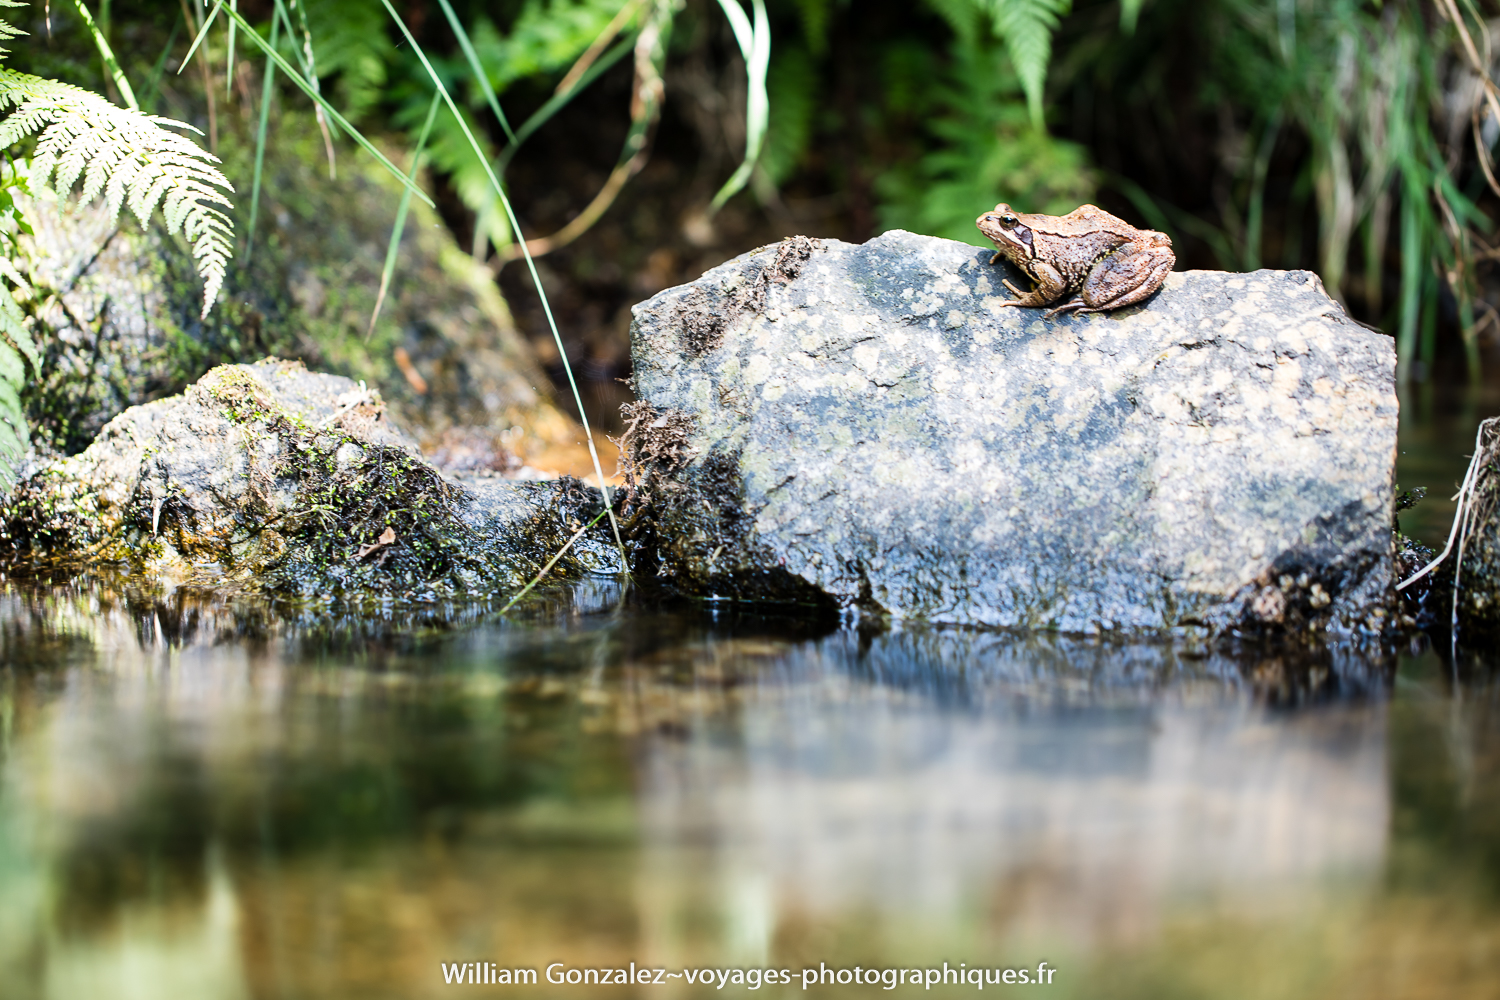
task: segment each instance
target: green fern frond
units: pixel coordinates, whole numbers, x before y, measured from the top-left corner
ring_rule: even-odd
[[[10,24],[0,16],[0,56],[6,55],[10,51],[3,47],[3,43],[24,35],[28,33]],[[12,0],[0,0],[0,7],[24,8],[29,6],[29,4]]]
[[[10,290],[0,286],[0,493],[7,492],[14,484],[16,477],[15,470],[29,443],[29,432],[20,397],[21,390],[28,383],[27,366],[33,374],[40,370],[40,356],[37,346],[25,326],[24,313]],[[0,257],[0,275],[9,280],[23,297],[31,294],[31,288],[8,257]]]
[[[1033,124],[1040,129],[1043,125],[1043,94],[1047,70],[1051,58],[1052,36],[1061,18],[1071,10],[1071,0],[983,0],[990,13],[996,34],[1004,40],[1026,96]]]
[[[626,0],[528,0],[508,34],[502,36],[486,18],[477,18],[470,36],[480,62],[489,70],[489,80],[496,93],[501,93],[515,80],[567,67],[583,52],[620,10]]]
[[[143,225],[160,204],[170,233],[180,231],[189,243],[205,284],[202,314],[206,317],[220,290],[234,241],[226,193],[234,189],[214,164],[218,160],[166,126],[192,129],[184,123],[119,107],[90,91],[0,67],[0,112],[13,106],[15,110],[0,123],[0,150],[40,131],[31,166],[31,182],[44,185],[56,174],[55,190],[65,196],[82,177],[82,201],[104,195],[111,218],[126,204]]]

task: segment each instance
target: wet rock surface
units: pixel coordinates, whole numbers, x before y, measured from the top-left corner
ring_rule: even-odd
[[[977,247],[894,230],[861,246],[797,238],[747,254],[637,306],[632,331],[636,394],[625,442],[633,482],[626,509],[640,570],[690,595],[847,606],[942,622],[1086,631],[1175,627],[1380,630],[1393,608],[1391,508],[1397,421],[1392,341],[1350,320],[1309,272],[1176,273],[1147,304],[1110,314],[1042,320],[1039,311],[1004,307],[1003,277],[1028,287]]]
[[[598,492],[570,478],[521,484],[491,475],[444,476],[422,458],[413,438],[391,422],[379,394],[344,377],[309,372],[299,363],[270,359],[254,364],[217,366],[181,395],[130,408],[108,423],[83,453],[33,468],[5,503],[0,557],[9,572],[66,565],[114,564],[172,582],[234,586],[308,598],[346,595],[425,599],[505,593],[526,584],[601,507]],[[618,568],[618,552],[598,532],[586,533],[551,570],[558,579]]]

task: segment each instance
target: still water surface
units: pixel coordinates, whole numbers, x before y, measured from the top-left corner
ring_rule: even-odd
[[[1054,967],[1051,986],[987,985],[990,994],[1085,998],[1500,998],[1500,654],[1482,651],[1449,664],[1424,645],[1317,648],[1102,641],[914,628],[884,630],[702,609],[641,607],[609,581],[553,593],[508,619],[477,607],[347,618],[82,579],[62,586],[0,584],[0,999],[430,998],[458,994],[651,997],[802,994],[802,970],[1027,969]],[[1440,548],[1478,420],[1500,409],[1500,393],[1418,390],[1404,401],[1398,479],[1431,488],[1430,500],[1402,517],[1403,529]],[[663,968],[663,985],[547,985],[553,962],[571,969]],[[666,972],[784,968],[793,983],[704,989]],[[482,963],[495,970],[536,969],[538,985],[445,985],[443,963]],[[831,985],[806,991],[827,996],[925,994],[924,987]]]
[[[1480,658],[1454,669],[1423,647],[1310,649],[1096,641],[921,629],[886,630],[634,605],[609,581],[554,594],[507,620],[472,607],[429,619],[278,615],[265,607],[81,581],[60,587],[8,586],[0,604],[0,996],[33,998],[413,998],[464,995],[800,995],[802,968],[1055,967],[1052,986],[986,986],[987,992],[1062,997],[1494,997],[1500,994],[1500,680]],[[500,968],[788,968],[793,984],[705,990],[676,978],[658,986],[445,986],[440,963],[484,961]],[[915,995],[922,987],[813,986],[821,995]]]

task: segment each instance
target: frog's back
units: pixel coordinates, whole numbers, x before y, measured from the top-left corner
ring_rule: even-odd
[[[1100,230],[1069,237],[1066,251],[1054,265],[1066,280],[1068,292],[1076,292],[1080,290],[1094,267],[1098,262],[1129,241],[1128,237],[1105,230]]]

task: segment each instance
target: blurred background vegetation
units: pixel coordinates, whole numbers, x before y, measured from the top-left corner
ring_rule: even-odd
[[[1500,93],[1495,84],[1500,5],[1469,0],[699,0],[448,0],[395,0],[393,6],[454,96],[475,138],[507,186],[592,414],[609,428],[627,394],[629,306],[736,254],[795,233],[860,242],[893,226],[983,244],[971,220],[1001,199],[1032,212],[1062,213],[1089,199],[1137,224],[1170,233],[1182,268],[1310,268],[1355,317],[1395,335],[1406,381],[1477,381],[1500,354],[1500,248],[1492,223],[1500,204],[1492,151],[1500,133]],[[316,80],[323,96],[384,149],[415,149],[434,105],[430,74],[379,0],[236,0],[237,12],[269,38],[277,4],[279,51]],[[241,36],[232,60],[225,16],[209,33],[187,72],[177,72],[210,7],[193,0],[99,0],[90,6],[146,110],[195,123],[209,145],[254,146],[267,60]],[[444,107],[431,120],[424,185],[459,243],[491,268],[526,335],[561,386],[564,368],[508,221],[460,124]],[[116,96],[116,89],[72,4],[38,4],[11,16],[32,35],[13,43],[9,66]],[[225,171],[236,185],[240,248],[247,247],[252,156],[225,154]],[[767,128],[759,135],[754,32],[770,38]],[[284,110],[310,107],[282,72],[270,86],[269,144]],[[364,154],[325,120],[327,168]],[[737,193],[725,187],[749,151],[754,164]]]

